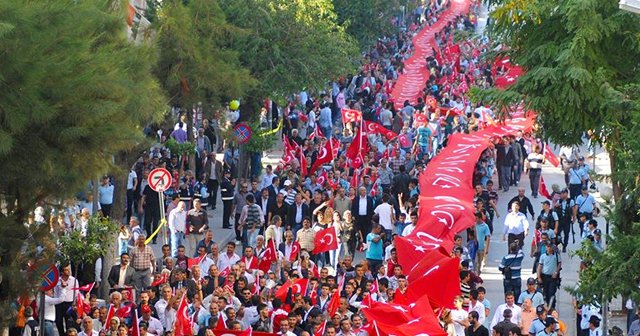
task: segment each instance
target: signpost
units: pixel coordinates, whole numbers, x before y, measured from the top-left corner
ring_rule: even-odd
[[[252,133],[251,128],[245,123],[240,123],[234,126],[234,135],[239,144],[246,144],[250,139],[252,135]]]
[[[39,268],[42,270],[41,275],[42,280],[40,288],[39,315],[39,327],[40,335],[44,335],[44,325],[45,321],[44,319],[45,311],[44,313],[45,299],[45,292],[52,289],[57,285],[59,278],[59,272],[57,267],[53,264]]]
[[[151,189],[159,193],[159,200],[160,214],[161,222],[165,217],[165,205],[164,192],[171,185],[172,181],[172,177],[170,173],[167,169],[161,168],[156,168],[149,173],[148,178],[148,184]],[[168,244],[166,232],[166,228],[162,230],[163,234],[164,244]]]

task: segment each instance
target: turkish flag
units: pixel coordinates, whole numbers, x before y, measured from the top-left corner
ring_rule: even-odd
[[[363,124],[368,133],[381,134],[387,138],[389,140],[393,139],[393,138],[397,137],[397,134],[392,131],[385,128],[385,127],[378,123],[368,121],[364,121]]]
[[[130,316],[132,310],[132,306],[130,305],[123,304],[121,307],[116,310],[115,315],[116,316],[123,319],[128,319]]]
[[[327,183],[328,181],[328,175],[326,170],[323,170],[321,174],[317,177],[317,183],[324,188],[326,182]]]
[[[275,240],[271,239],[267,242],[267,246],[261,255],[258,264],[258,269],[262,270],[263,272],[267,273],[273,262],[277,260],[277,249],[275,245]]]
[[[79,287],[72,288],[71,290],[77,290],[85,292],[91,292],[95,285],[95,282],[93,282],[88,284],[87,284],[83,286]]]
[[[413,116],[415,125],[418,126],[422,124],[426,124],[428,119],[426,115],[421,113],[415,113]]]
[[[163,273],[158,277],[154,277],[154,281],[151,283],[151,287],[155,287],[160,285],[168,281],[168,275],[167,273]]]
[[[338,288],[336,290],[332,295],[327,307],[327,312],[329,317],[333,317],[338,310],[340,302],[340,294],[344,288],[344,284],[346,276],[342,276],[338,284]]]
[[[360,171],[359,169],[354,167],[354,172],[350,181],[350,183],[351,187],[356,188],[359,186],[359,175]]]
[[[448,256],[453,246],[453,240],[436,238],[427,233],[422,233],[418,236],[412,233],[409,237],[396,237],[394,244],[397,251],[399,264],[403,266],[406,274],[423,259],[428,257],[428,254],[437,249],[441,255]]]
[[[222,315],[222,313],[220,313],[218,317],[218,320],[215,329],[218,330],[223,330],[227,329],[227,327],[224,321],[224,319]]]
[[[459,259],[456,257],[449,257],[442,260],[431,267],[420,275],[416,274],[409,277],[409,284],[407,292],[407,298],[411,301],[416,301],[423,295],[427,294],[433,306],[442,307],[451,307],[455,296],[460,295],[459,270]]]
[[[318,330],[314,332],[314,336],[323,336],[325,332],[327,321],[325,320],[323,324],[319,326]]]
[[[77,293],[76,305],[76,309],[78,317],[78,318],[82,318],[83,314],[84,316],[85,309],[85,305],[84,298],[80,292]]]
[[[377,293],[379,292],[379,288],[378,279],[376,278],[372,284],[370,289],[370,293]]]
[[[441,246],[433,250],[430,250],[423,254],[419,262],[414,265],[406,270],[404,273],[413,278],[417,278],[423,275],[427,271],[435,265],[445,259],[450,258],[450,253]]]
[[[276,336],[280,334],[263,332],[253,331],[251,327],[250,327],[245,330],[241,331],[238,331],[226,329],[222,331],[214,330],[213,331],[214,336],[230,336],[232,335],[237,336]]]
[[[335,137],[333,137],[330,139],[330,143],[332,150],[332,154],[334,160],[336,157],[337,159],[341,144],[340,140]]]
[[[295,241],[292,246],[290,255],[289,260],[291,262],[295,261],[297,258],[301,248],[300,249],[300,244],[296,241]]]
[[[368,150],[368,141],[364,136],[364,132],[360,130],[355,134],[353,141],[347,149],[345,154],[352,162],[352,167],[357,168],[362,164],[362,153],[366,153]],[[356,165],[355,160],[360,159],[360,163]]]
[[[296,155],[297,147],[297,145],[294,141],[293,145],[286,136],[283,142],[284,151],[283,152],[283,157],[282,159],[285,164],[288,164],[295,159]]]
[[[416,318],[411,313],[409,308],[405,305],[394,303],[383,303],[372,301],[370,307],[361,309],[369,321],[376,321],[382,323],[393,325],[400,325],[408,322]]]
[[[317,284],[314,284],[314,286],[311,291],[310,290],[309,296],[311,300],[313,306],[314,304],[314,307],[317,303],[317,298],[318,294],[317,289]]]
[[[301,175],[305,178],[308,174],[308,164],[305,156],[303,151],[301,149],[299,152],[299,158]]]
[[[292,291],[292,295],[300,294],[304,296],[306,293],[309,279],[307,278],[301,278],[296,280],[295,280],[293,284],[291,286]]]
[[[546,160],[555,167],[559,167],[560,163],[559,159],[555,154],[550,148],[548,144],[545,144],[544,149],[544,155]]]
[[[408,148],[412,146],[412,145],[407,134],[403,134],[399,136],[398,135],[398,140],[402,148]]]
[[[346,108],[342,108],[342,119],[343,123],[356,122],[358,122],[362,121],[362,112],[360,111]]]
[[[219,276],[222,277],[226,277],[231,273],[231,269],[229,266],[227,267],[219,273]]]
[[[275,297],[281,299],[282,302],[286,302],[287,300],[287,294],[289,290],[291,287],[291,281],[286,281],[275,293]]]
[[[437,100],[432,96],[428,96],[425,101],[426,105],[432,108],[433,109],[435,109],[437,105]]]
[[[182,297],[179,304],[178,308],[176,312],[176,319],[174,327],[174,336],[191,336],[192,334],[191,319],[188,312],[188,307],[186,297],[186,292]]]
[[[115,308],[112,303],[111,305],[110,303],[107,315],[105,321],[110,321],[115,315]],[[109,323],[105,323],[103,327],[103,330],[107,330],[109,326],[108,327]]]
[[[133,318],[131,330],[131,336],[140,336],[139,322],[139,318],[137,312],[137,311],[133,314]]]
[[[540,182],[539,191],[540,195],[541,195],[550,200],[552,199],[545,182],[543,176],[540,176]]]
[[[193,266],[198,265],[205,259],[207,255],[202,255],[204,256],[193,258],[188,258],[187,262],[187,266],[190,270]]]
[[[447,334],[442,328],[439,323],[427,322],[429,319],[426,317],[418,317],[406,323],[398,325],[388,324],[379,321],[375,321],[375,326],[385,334],[391,335],[410,336],[420,335],[439,336],[446,336]]]
[[[313,254],[317,254],[328,251],[332,250],[336,250],[338,248],[338,244],[337,240],[336,231],[334,227],[328,227],[328,228],[321,230],[316,233],[315,238]]]
[[[319,167],[327,163],[331,162],[332,158],[332,152],[331,143],[330,141],[326,141],[324,145],[319,151],[317,155],[316,159],[312,166],[310,171],[311,173],[315,173]]]

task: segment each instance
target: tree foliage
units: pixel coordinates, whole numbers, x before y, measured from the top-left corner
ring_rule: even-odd
[[[240,51],[229,47],[232,43],[246,33],[226,21],[225,17],[216,0],[193,0],[189,1],[171,0],[162,3],[155,26],[158,32],[157,41],[161,56],[155,72],[169,96],[172,104],[180,105],[186,107],[198,102],[204,102],[208,105],[219,105],[242,95],[255,84],[255,80],[250,76],[249,71],[241,65],[239,59]]]
[[[640,77],[638,62],[640,58],[640,19],[637,15],[620,10],[616,0],[579,0],[559,1],[490,0],[489,4],[495,6],[490,29],[492,36],[507,47],[505,52],[515,64],[522,66],[526,72],[514,85],[504,91],[492,89],[481,93],[483,97],[503,107],[522,102],[537,113],[544,130],[544,136],[558,144],[581,144],[584,130],[594,130],[607,150],[611,160],[612,180],[616,202],[609,219],[615,227],[604,254],[597,254],[586,246],[579,254],[591,261],[591,265],[580,276],[580,292],[585,298],[597,293],[609,298],[622,294],[638,297],[638,278],[628,277],[628,271],[640,253],[638,241],[639,203],[638,185],[640,174],[640,143],[638,139],[640,118],[638,81]]]
[[[113,155],[142,141],[142,133],[138,125],[161,117],[166,105],[160,87],[150,71],[156,56],[154,48],[146,44],[134,45],[127,40],[125,26],[127,2],[100,0],[53,0],[44,2],[23,0],[0,0],[0,87],[0,195],[7,206],[0,218],[0,271],[4,279],[15,277],[25,257],[19,254],[32,234],[23,226],[28,210],[34,207],[36,201],[58,202],[83,189],[87,181],[111,169]],[[3,295],[21,293],[34,285],[27,281],[6,282],[2,284]],[[4,295],[0,301],[9,302]],[[33,242],[42,240],[37,236]]]
[[[356,39],[363,48],[368,46],[375,42],[377,38],[393,33],[397,29],[392,23],[392,18],[400,12],[400,0],[373,0],[369,1],[359,0],[332,0],[337,14],[339,24],[345,27],[347,32]]]
[[[355,61],[358,56],[356,43],[337,22],[337,18],[331,0],[238,0],[220,2],[229,22],[245,30],[247,34],[237,39],[231,44],[232,48],[241,51],[241,62],[249,69],[252,76],[258,80],[258,86],[254,92],[260,99],[266,95],[277,96],[285,96],[304,87],[322,89],[327,81],[347,73],[355,68]]]

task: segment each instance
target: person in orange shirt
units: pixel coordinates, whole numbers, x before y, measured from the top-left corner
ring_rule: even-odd
[[[521,324],[520,329],[521,327],[521,335],[528,335],[533,320],[537,318],[536,311],[532,307],[532,302],[530,298],[526,298],[523,302],[521,308],[522,306]]]
[[[566,335],[567,330],[567,326],[566,325],[563,321],[559,319],[559,316],[558,311],[553,308],[549,308],[549,312],[548,313],[555,318],[558,322],[558,330],[557,332],[558,336],[561,336]]]

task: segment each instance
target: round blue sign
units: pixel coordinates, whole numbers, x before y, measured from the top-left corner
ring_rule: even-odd
[[[250,128],[247,124],[243,123],[240,123],[235,126],[234,127],[234,135],[239,144],[245,144],[250,140],[252,133],[251,129]]]
[[[41,286],[41,291],[46,291],[54,288],[59,280],[59,271],[55,265],[51,265],[47,267],[41,274],[42,279]]]

